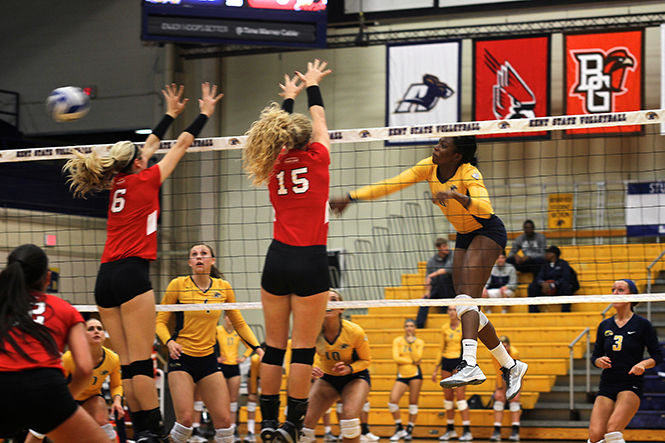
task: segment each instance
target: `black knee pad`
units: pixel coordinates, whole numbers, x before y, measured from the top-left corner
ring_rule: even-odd
[[[133,371],[131,365],[121,365],[121,380],[130,379],[133,377]]]
[[[316,348],[312,347],[313,348],[296,348],[292,349],[291,363],[296,363],[308,365],[312,365],[313,364]]]
[[[138,375],[142,375],[147,376],[154,379],[154,368],[152,359],[146,359],[144,360],[135,361],[130,364],[130,370],[132,373],[132,377]]]
[[[284,358],[286,350],[272,347],[268,345],[266,345],[265,353],[261,361],[266,364],[278,366],[283,366]]]

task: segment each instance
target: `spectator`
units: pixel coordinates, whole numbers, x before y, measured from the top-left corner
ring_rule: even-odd
[[[425,294],[423,298],[439,299],[446,298],[455,298],[455,292],[452,279],[453,253],[450,249],[447,240],[443,238],[439,238],[434,242],[438,252],[427,261],[426,269]],[[429,309],[428,305],[420,307],[417,315],[416,324],[417,328],[424,328],[427,318]],[[447,307],[442,307],[443,313],[447,312]]]
[[[546,239],[544,235],[535,232],[535,223],[531,220],[526,220],[523,224],[523,229],[524,233],[516,238],[511,249],[510,254],[507,259],[507,262],[515,266],[516,270],[522,273],[532,273],[535,278],[542,265],[546,263],[545,255]]]
[[[516,271],[514,266],[506,262],[505,250],[497,259],[495,264],[491,270],[491,274],[483,291],[483,298],[502,298],[513,297],[518,284]],[[507,307],[502,307],[502,313],[507,313]]]
[[[549,246],[545,252],[546,261],[528,288],[528,297],[560,295],[571,295],[579,289],[576,274],[567,261],[560,258],[561,252],[557,246]],[[529,312],[540,312],[538,305],[529,305]],[[570,304],[562,304],[562,312],[571,312]]]

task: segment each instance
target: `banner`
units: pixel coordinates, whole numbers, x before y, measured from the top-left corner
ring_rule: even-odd
[[[665,57],[663,48],[665,48],[665,24],[661,24],[660,28],[661,30],[661,109],[665,108]],[[665,123],[661,123],[661,134],[665,136]]]
[[[477,121],[484,120],[506,120],[549,116],[550,36],[535,36],[501,39],[479,39],[474,41],[473,88],[473,119]],[[530,137],[548,135],[546,131],[523,134],[511,134],[493,135],[492,138],[525,136]]]
[[[642,109],[643,85],[643,30],[633,30],[591,34],[568,34],[564,36],[564,58],[566,77],[564,102],[566,114],[592,114],[614,112],[634,111]],[[566,134],[613,133],[637,132],[641,130],[641,126],[626,126],[609,132],[606,128],[594,130],[568,130]]]
[[[665,235],[665,182],[646,182],[644,183],[629,183],[627,188],[626,203],[626,224],[628,236],[661,236]]]
[[[386,126],[407,126],[458,122],[460,117],[460,53],[461,41],[455,41],[409,45],[387,46],[387,85]],[[420,139],[420,143],[429,141]]]

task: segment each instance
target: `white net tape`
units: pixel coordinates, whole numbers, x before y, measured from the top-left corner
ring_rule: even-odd
[[[431,139],[444,136],[506,134],[517,132],[537,132],[547,130],[565,130],[594,128],[611,126],[623,126],[665,123],[665,110],[644,110],[640,111],[587,115],[575,115],[540,117],[531,119],[497,120],[433,124],[413,126],[362,128],[329,131],[332,143],[349,143],[375,141],[384,141],[399,142]],[[76,149],[85,154],[94,152],[105,156],[111,145],[97,145],[65,146],[0,151],[0,162],[14,162],[64,159],[71,158],[71,149]],[[188,152],[201,152],[243,149],[246,138],[243,135],[227,137],[201,138],[194,141]],[[174,144],[174,140],[162,141],[158,153],[164,153]]]
[[[575,296],[577,295],[521,298],[502,298],[498,299],[486,298],[457,300],[453,299],[415,299],[393,300],[365,300],[334,302],[329,302],[328,307],[332,309],[348,308],[391,307],[449,306],[499,306],[540,305],[578,303],[604,303],[627,302],[665,302],[665,293],[646,294],[614,295],[615,294]],[[156,311],[167,311],[171,312],[180,311],[243,310],[261,310],[263,305],[259,302],[244,302],[240,303],[182,304],[156,305]],[[97,312],[97,307],[93,305],[75,305],[74,307],[81,312]]]

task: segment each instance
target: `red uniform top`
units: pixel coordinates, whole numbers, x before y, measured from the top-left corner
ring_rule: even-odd
[[[114,178],[110,196],[107,226],[107,237],[101,261],[105,263],[129,257],[138,257],[155,261],[157,253],[157,221],[159,214],[159,189],[161,185],[161,178],[159,166],[155,165],[135,174],[119,174]]]
[[[33,305],[32,316],[33,320],[44,325],[49,328],[61,354],[68,340],[70,330],[75,324],[84,322],[80,313],[67,302],[55,296],[39,292],[35,293],[37,300]],[[0,372],[12,372],[36,368],[57,368],[62,369],[62,364],[60,356],[55,357],[47,353],[42,344],[32,336],[11,330],[10,334],[19,346],[36,361],[32,362],[25,359],[5,340],[4,345],[6,353],[0,353]]]
[[[278,157],[268,185],[271,202],[275,212],[274,227],[274,239],[283,243],[294,246],[327,245],[327,240],[329,213],[328,199],[329,195],[329,173],[330,155],[328,149],[321,143],[310,143],[305,150],[293,149],[283,151]]]

